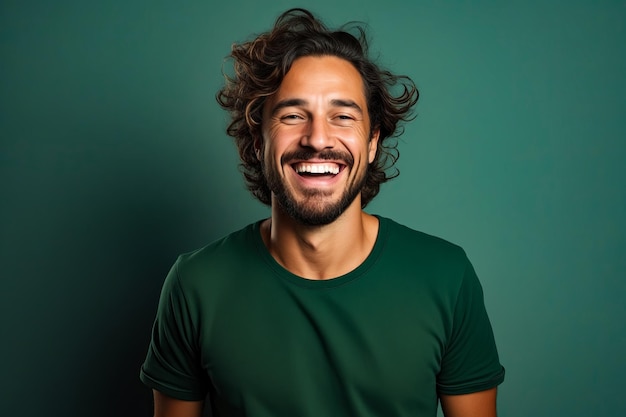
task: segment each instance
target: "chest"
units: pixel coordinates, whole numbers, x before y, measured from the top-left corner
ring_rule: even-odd
[[[403,415],[395,409],[412,409],[436,404],[435,384],[449,326],[449,314],[443,301],[421,285],[393,287],[387,286],[355,286],[337,291],[307,291],[280,286],[264,290],[250,288],[230,293],[219,306],[206,313],[208,326],[201,332],[202,366],[207,370],[217,393],[230,403],[244,408],[255,407],[268,410],[268,415],[302,415],[303,408],[313,415],[322,415],[339,406],[356,415],[369,415],[363,409],[376,410],[377,415]]]

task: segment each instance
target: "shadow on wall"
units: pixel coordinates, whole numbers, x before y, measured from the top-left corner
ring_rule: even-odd
[[[38,145],[13,149],[7,171],[11,176],[8,213],[13,215],[5,231],[16,238],[6,241],[8,302],[2,309],[8,311],[7,356],[13,358],[3,372],[11,383],[7,393],[9,415],[66,415],[71,416],[152,415],[151,391],[139,381],[139,370],[147,349],[160,289],[166,274],[179,253],[194,249],[215,237],[213,218],[197,189],[214,195],[218,187],[188,169],[189,154],[197,152],[193,143],[187,146],[156,129],[148,131],[120,125],[106,127],[98,126],[56,137]],[[218,202],[211,202],[211,211],[224,212]]]

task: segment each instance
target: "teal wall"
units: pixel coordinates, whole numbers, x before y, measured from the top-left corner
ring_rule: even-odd
[[[221,82],[220,65],[232,42],[269,27],[280,10],[307,2],[245,2],[112,0],[106,2],[62,1],[3,1],[0,6],[0,358],[0,409],[3,416],[115,416],[150,415],[150,393],[137,381],[161,284],[175,257],[268,213],[246,193],[238,173],[234,148],[223,132],[226,117],[212,98]],[[417,117],[401,140],[400,177],[387,185],[368,209],[464,245],[481,277],[507,378],[499,394],[500,417],[577,417],[626,415],[623,393],[625,364],[626,178],[626,3],[622,1],[352,1],[318,0],[307,4],[333,24],[359,19],[370,23],[374,49],[384,64],[415,79],[422,92]]]

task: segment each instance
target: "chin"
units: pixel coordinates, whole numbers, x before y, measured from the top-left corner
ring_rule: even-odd
[[[337,200],[333,201],[323,198],[312,201],[312,197],[306,198],[302,201],[297,202],[292,198],[284,198],[285,196],[276,195],[276,200],[284,212],[290,217],[298,223],[307,226],[324,226],[332,223],[340,217],[354,202],[359,193],[355,195],[347,194]]]

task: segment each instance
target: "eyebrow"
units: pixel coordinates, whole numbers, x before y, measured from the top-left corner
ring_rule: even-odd
[[[291,107],[304,107],[309,103],[303,99],[294,98],[282,100],[276,103],[271,110],[271,114],[274,115],[280,110],[284,108]],[[358,113],[363,114],[363,110],[355,101],[347,99],[334,99],[329,102],[334,107],[345,107],[355,109]]]
[[[274,115],[280,110],[287,107],[301,107],[306,105],[307,103],[305,100],[301,99],[297,99],[293,98],[295,99],[288,99],[282,100],[276,103],[273,107],[271,111],[271,115]]]
[[[355,101],[347,99],[333,99],[330,104],[336,107],[346,107],[355,109],[358,112],[362,115],[363,114],[363,110]]]

